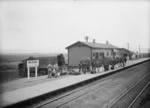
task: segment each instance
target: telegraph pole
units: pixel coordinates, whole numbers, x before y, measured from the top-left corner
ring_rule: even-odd
[[[129,43],[127,43],[127,48],[129,51]]]
[[[140,44],[139,46],[139,55],[140,53]]]
[[[140,44],[139,46],[139,57],[140,55]]]

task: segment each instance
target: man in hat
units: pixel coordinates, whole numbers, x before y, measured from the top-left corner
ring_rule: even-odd
[[[49,63],[47,66],[48,72],[48,77],[49,79],[52,75],[53,66]]]

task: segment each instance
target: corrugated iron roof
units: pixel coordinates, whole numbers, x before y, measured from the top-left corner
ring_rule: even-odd
[[[111,44],[105,44],[99,43],[85,42],[79,41],[65,48],[67,49],[73,46],[78,43],[81,43],[92,48],[97,48],[110,49],[119,49],[119,47],[117,47]]]

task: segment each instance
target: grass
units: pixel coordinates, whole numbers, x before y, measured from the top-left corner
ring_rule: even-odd
[[[7,62],[9,63],[4,62],[6,63],[0,63],[0,83],[8,82],[14,80],[18,79],[19,75],[18,68],[18,63],[21,63],[19,62]]]
[[[51,54],[45,55],[41,54],[43,55],[29,54],[0,54],[0,83],[8,82],[14,80],[18,79],[19,77],[18,64],[22,62],[22,60],[24,60],[28,58],[29,58],[29,57],[34,55],[34,57],[42,57],[43,61],[42,59],[40,64],[46,60],[49,61],[56,61],[56,58],[53,57],[53,59]],[[43,58],[44,56],[45,58],[45,59]],[[43,66],[42,64],[41,67]],[[46,58],[47,57],[49,58]]]
[[[8,82],[14,80],[18,79],[19,76],[17,75],[20,74],[16,71],[17,72],[0,72],[0,83]]]
[[[1,55],[3,54],[0,54],[0,83],[9,82],[13,80],[15,80],[19,78],[18,65],[18,64],[22,62],[22,60],[28,58],[28,56],[26,55],[17,55],[5,54]]]

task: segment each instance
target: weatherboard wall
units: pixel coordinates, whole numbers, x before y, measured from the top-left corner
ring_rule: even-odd
[[[91,48],[84,45],[74,45],[74,46],[69,48],[68,51],[68,58],[69,66],[78,66],[80,61],[83,60],[85,60],[90,59],[91,61]]]

